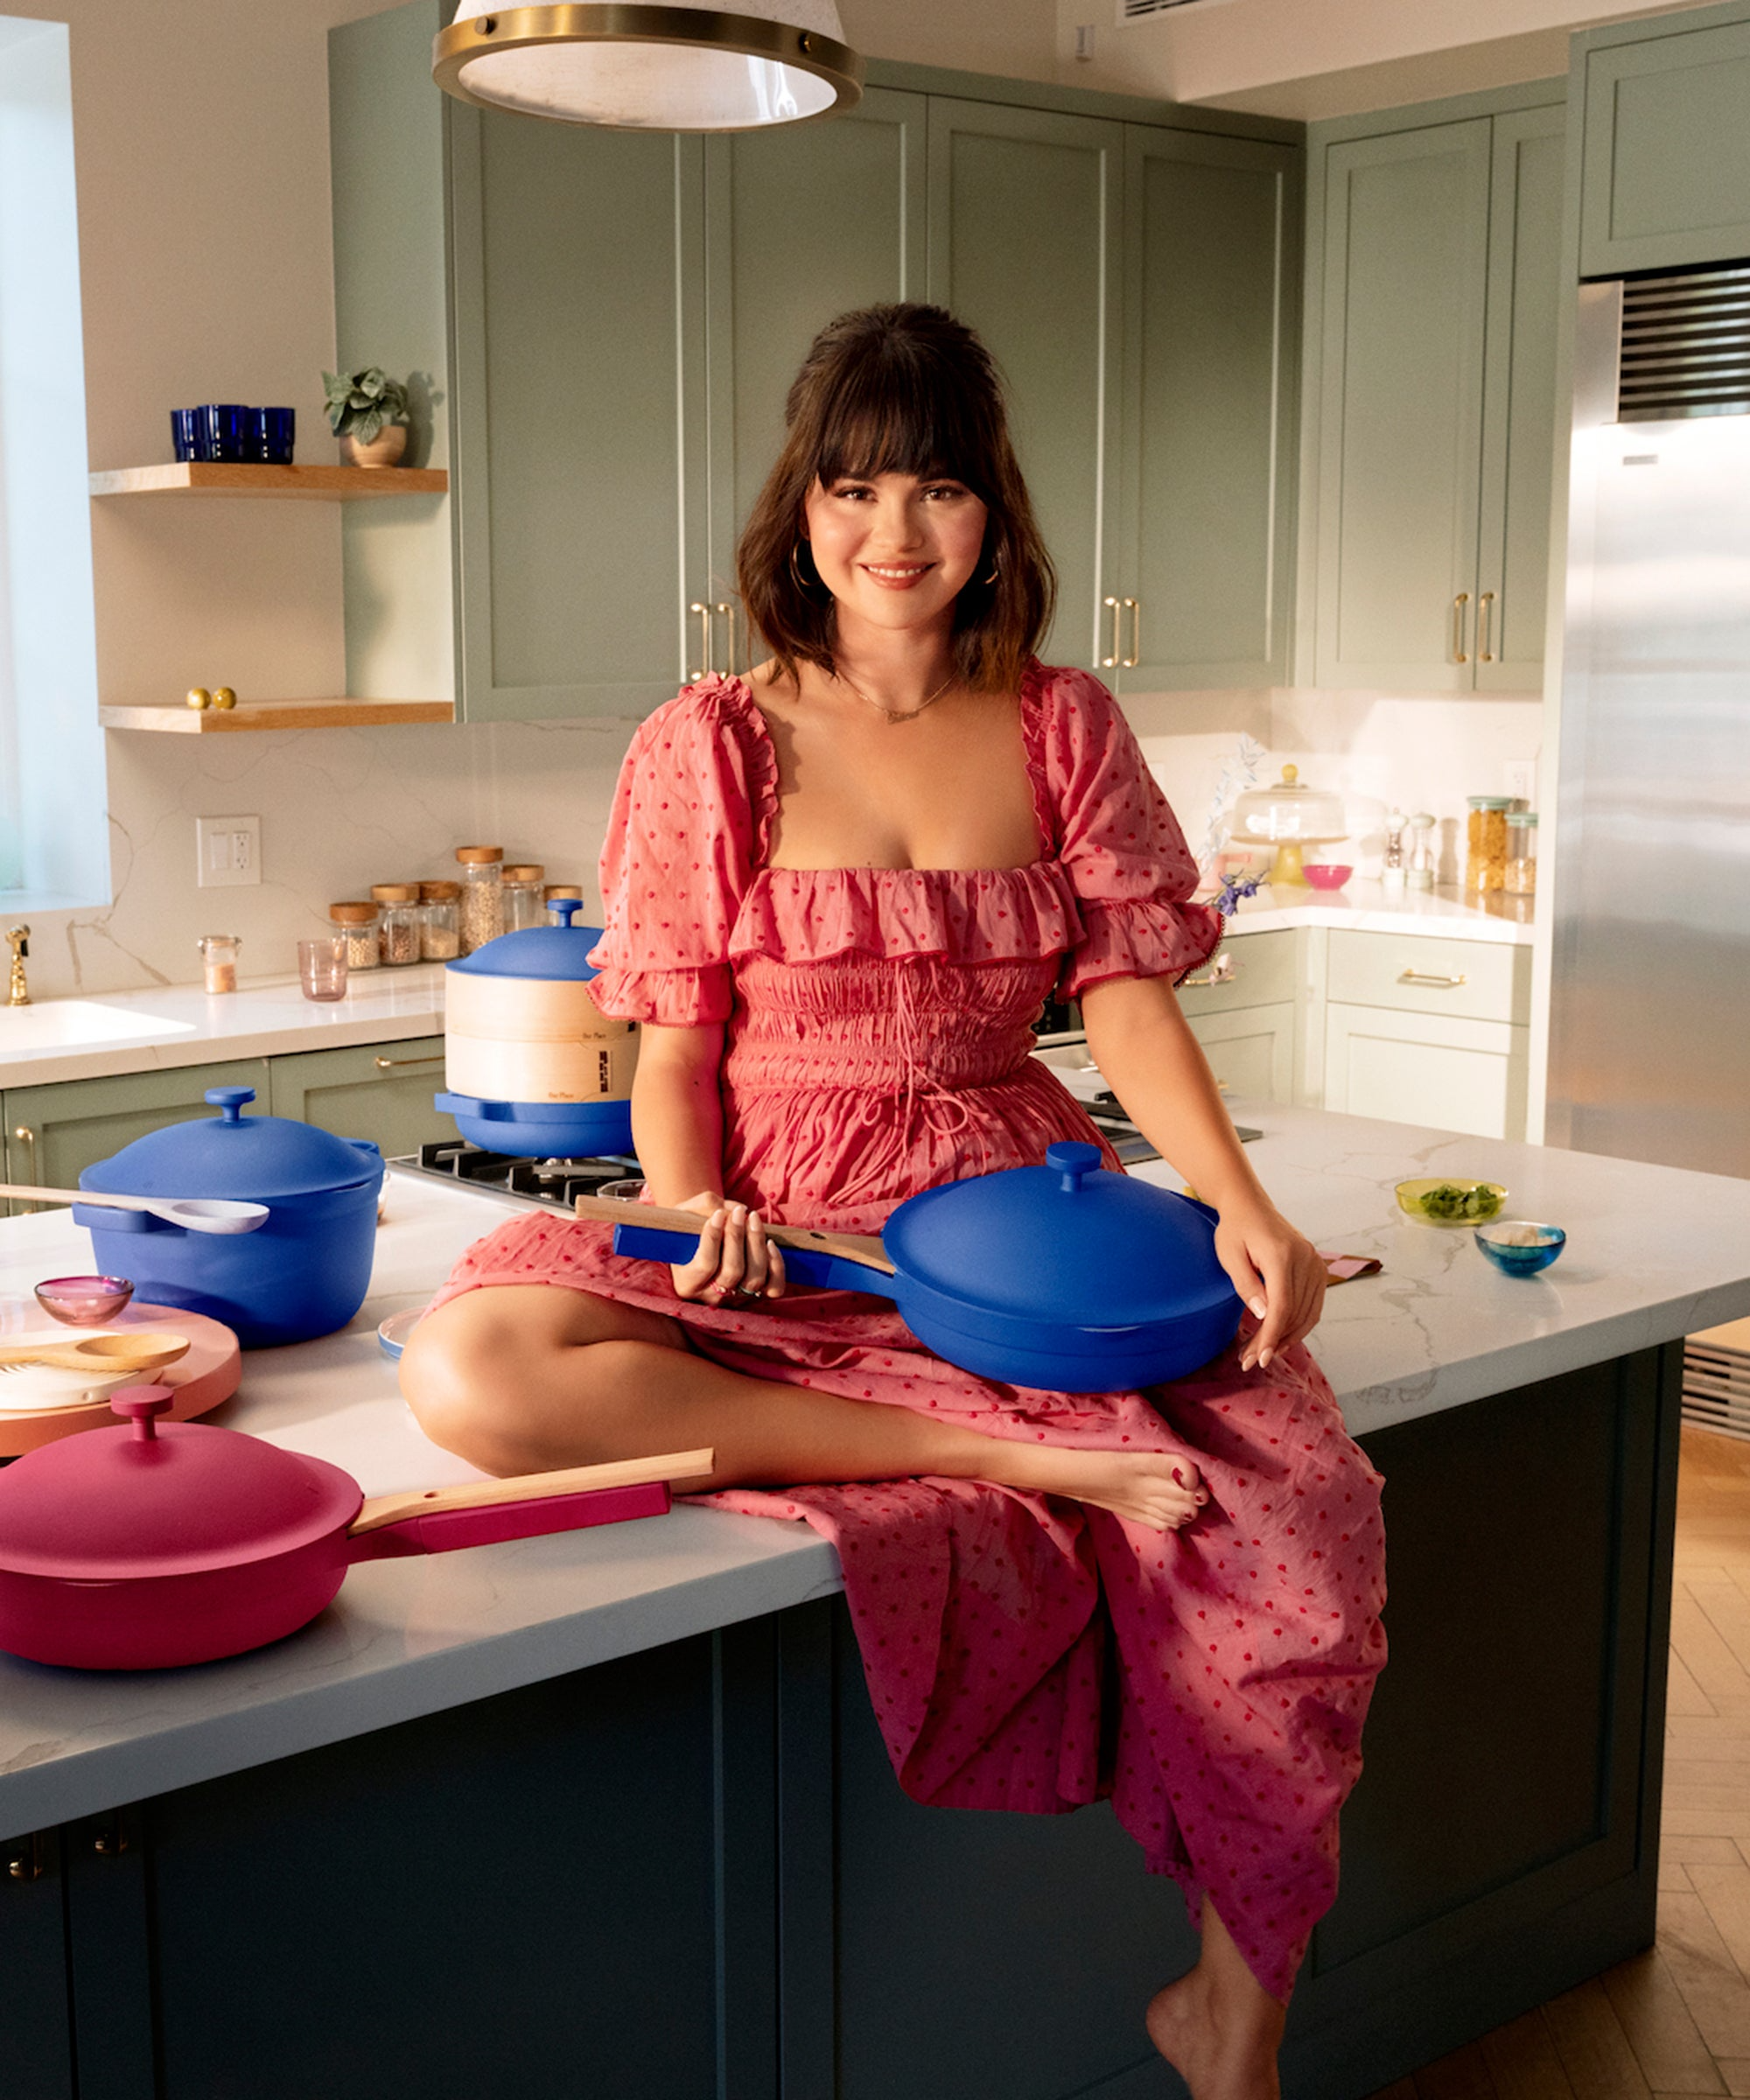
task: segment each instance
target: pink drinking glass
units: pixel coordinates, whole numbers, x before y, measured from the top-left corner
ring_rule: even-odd
[[[299,974],[304,997],[314,1002],[333,1002],[345,996],[347,977],[346,943],[344,935],[300,941],[298,944]]]

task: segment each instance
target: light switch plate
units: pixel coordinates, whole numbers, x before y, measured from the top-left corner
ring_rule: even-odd
[[[255,886],[261,882],[261,821],[258,815],[197,817],[198,887]]]

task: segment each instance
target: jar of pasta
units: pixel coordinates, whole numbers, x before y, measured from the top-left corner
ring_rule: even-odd
[[[461,884],[440,880],[422,883],[419,886],[421,903],[421,956],[424,961],[450,961],[460,954],[458,918]]]
[[[1508,843],[1504,888],[1510,894],[1530,897],[1536,891],[1538,814],[1528,811],[1508,811],[1506,819]]]
[[[505,931],[513,932],[548,922],[543,900],[544,867],[535,863],[506,865],[502,872]]]
[[[332,903],[328,914],[338,932],[345,937],[346,950],[346,966],[349,973],[378,967],[382,960],[380,939],[380,910],[375,901],[358,900]]]
[[[1507,817],[1512,797],[1483,795],[1467,798],[1466,852],[1465,882],[1467,892],[1476,893],[1502,891],[1505,883],[1507,852]]]
[[[461,954],[468,956],[505,931],[502,873],[503,850],[500,846],[476,845],[457,848],[455,853],[462,878],[459,907],[459,930]]]
[[[374,884],[370,894],[381,911],[380,938],[382,963],[391,966],[407,966],[421,960],[419,884]]]

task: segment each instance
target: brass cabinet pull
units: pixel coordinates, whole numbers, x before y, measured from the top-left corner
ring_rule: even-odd
[[[1232,984],[1240,973],[1240,966],[1230,953],[1218,957],[1208,972],[1203,976],[1188,977],[1180,981],[1180,989],[1218,987]]]
[[[46,1850],[44,1833],[37,1831],[13,1842],[8,1848],[7,1872],[10,1878],[20,1882],[33,1882],[43,1878],[47,1870]]]
[[[1130,653],[1122,659],[1124,668],[1134,668],[1140,663],[1140,601],[1134,598],[1126,598],[1121,602],[1131,613],[1130,643]]]
[[[123,1824],[122,1810],[116,1810],[107,1815],[93,1838],[93,1850],[101,1856],[113,1857],[130,1851],[130,1843]]]
[[[1106,595],[1102,601],[1103,606],[1111,614],[1110,651],[1100,658],[1100,668],[1115,668],[1118,665],[1120,654],[1119,632],[1122,602],[1116,596]]]
[[[1496,594],[1493,591],[1482,592],[1479,599],[1478,661],[1488,664],[1494,661],[1492,647],[1492,614]]]
[[[702,661],[700,668],[688,673],[689,682],[692,682],[712,674],[714,668],[712,661],[713,641],[711,625],[712,608],[709,604],[700,601],[692,601],[689,606],[689,612],[697,616],[700,621]]]
[[[388,1071],[394,1069],[441,1064],[444,1060],[442,1053],[416,1058],[390,1059],[378,1055],[374,1058],[374,1064],[379,1071]]]
[[[1420,972],[1413,969],[1404,970],[1396,982],[1402,984],[1441,988],[1457,988],[1465,985],[1467,980],[1465,975],[1439,975]]]
[[[13,1140],[25,1145],[28,1152],[28,1164],[21,1172],[20,1178],[35,1186],[39,1179],[37,1167],[36,1133],[30,1126],[21,1124],[14,1128],[10,1134]],[[25,1214],[34,1214],[43,1207],[32,1204]]]
[[[726,670],[732,676],[738,672],[736,638],[736,606],[732,601],[718,601],[715,607],[716,612],[724,617],[727,622],[728,640]]]
[[[1469,593],[1461,592],[1455,596],[1453,602],[1453,662],[1463,665],[1469,661],[1465,647],[1466,611],[1469,602]]]

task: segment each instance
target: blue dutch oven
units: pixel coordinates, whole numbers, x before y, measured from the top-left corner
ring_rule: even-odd
[[[795,1281],[889,1296],[917,1339],[941,1357],[982,1377],[1027,1387],[1074,1392],[1139,1389],[1186,1376],[1230,1345],[1239,1327],[1242,1303],[1214,1250],[1216,1214],[1205,1205],[1102,1166],[1097,1146],[1063,1141],[1049,1146],[1044,1166],[1005,1170],[942,1186],[904,1200],[889,1218],[878,1242],[790,1227],[768,1227]],[[638,1223],[615,1222],[615,1253],[683,1264],[697,1247],[697,1235]],[[580,1214],[624,1217],[625,1205],[578,1200]]]
[[[437,1109],[454,1117],[462,1137],[491,1151],[542,1157],[628,1156],[633,1150],[630,1095],[639,1040],[636,1026],[601,1014],[587,988],[598,973],[586,958],[601,936],[600,928],[572,925],[578,900],[557,898],[548,906],[559,923],[505,934],[447,966],[445,978],[445,1090],[434,1097]]]
[[[301,1122],[241,1113],[256,1096],[252,1088],[217,1088],[204,1096],[221,1114],[151,1131],[80,1174],[80,1186],[92,1194],[234,1199],[265,1204],[270,1214],[256,1231],[233,1236],[192,1233],[150,1214],[74,1205],[72,1218],[90,1231],[97,1269],[131,1278],[139,1300],[199,1312],[233,1328],[243,1348],[278,1346],[323,1335],[346,1325],[360,1309],[369,1284],[383,1164],[375,1144],[340,1138]]]

